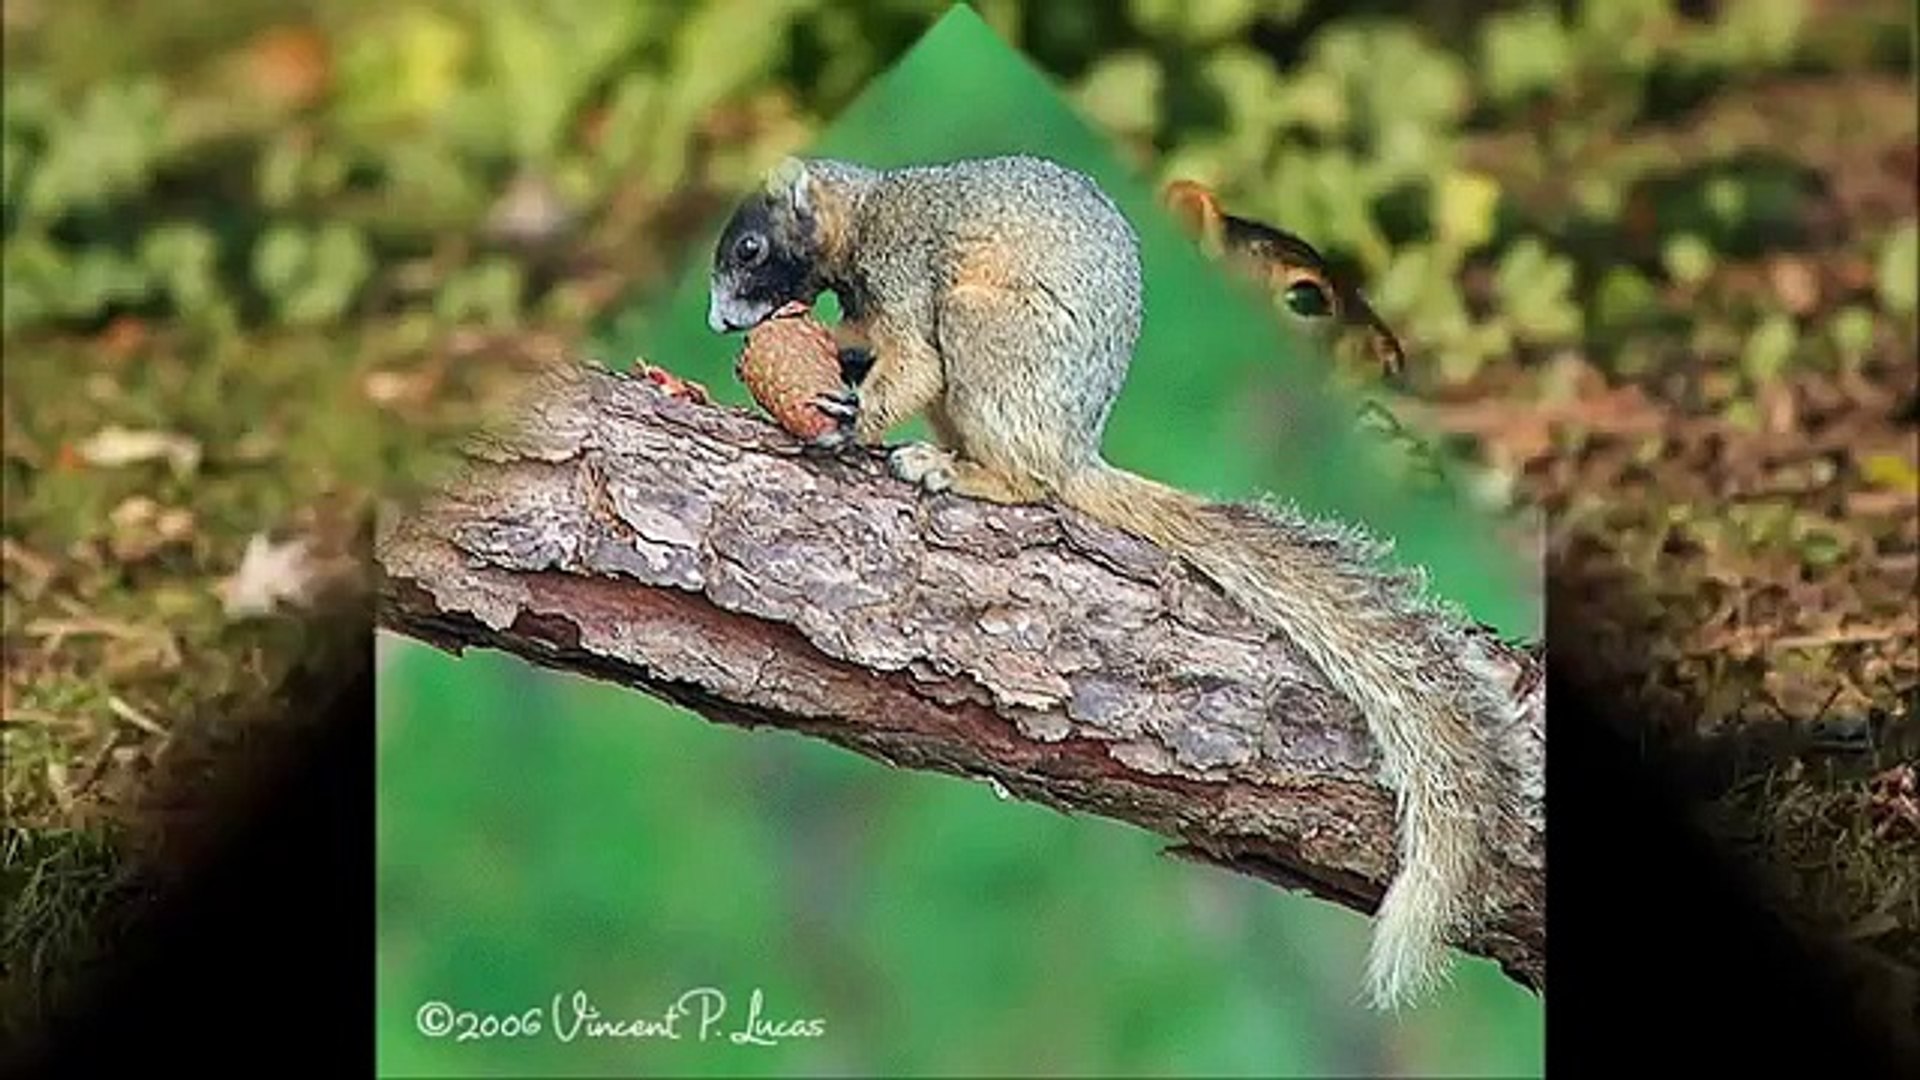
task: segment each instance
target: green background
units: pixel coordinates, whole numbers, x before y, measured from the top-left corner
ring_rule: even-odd
[[[1254,1074],[1433,1072],[1515,1075],[1540,1071],[1543,1006],[1484,961],[1463,957],[1452,992],[1400,1018],[1371,1014],[1356,1001],[1370,922],[1343,909],[1156,855],[1165,842],[1124,825],[1001,800],[984,784],[898,771],[781,732],[722,729],[658,701],[481,653],[457,660],[415,645],[385,641],[381,685],[379,1051],[385,1074],[1171,1073]],[[1039,152],[1090,172],[1117,200],[1143,233],[1149,313],[1132,375],[1109,428],[1108,455],[1121,465],[1222,497],[1282,491],[1310,509],[1361,519],[1395,540],[1398,557],[1427,566],[1442,593],[1509,632],[1532,632],[1538,620],[1512,566],[1493,556],[1483,528],[1448,501],[1401,492],[1372,471],[1341,421],[1353,407],[1306,377],[1311,364],[1252,299],[1234,295],[1160,217],[1150,195],[1036,72],[961,8],[853,103],[809,152],[884,166],[1008,152]],[[822,1018],[825,1036],[763,1047],[694,1040],[428,1039],[414,1029],[415,1010],[428,1001],[506,1016],[584,989],[608,1017],[659,1017],[682,992],[708,985],[729,995],[728,1031],[758,987],[769,1019]],[[705,276],[716,220],[693,246],[676,287],[610,323],[598,351],[615,366],[639,355],[744,403],[728,372],[738,342],[705,329]]]

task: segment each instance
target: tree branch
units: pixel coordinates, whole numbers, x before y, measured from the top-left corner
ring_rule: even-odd
[[[699,404],[638,379],[571,367],[544,380],[514,430],[473,441],[461,477],[379,539],[382,625],[456,652],[475,645],[639,689],[724,723],[793,729],[897,766],[989,779],[1013,797],[1127,821],[1178,841],[1174,851],[1369,912],[1375,909],[1394,865],[1393,801],[1376,779],[1377,752],[1358,713],[1288,641],[1262,630],[1207,583],[1144,542],[1054,506],[1000,507],[947,495],[928,497],[889,477],[877,454],[807,457],[787,433],[744,411]],[[1501,650],[1525,705],[1497,737],[1529,792],[1492,887],[1500,914],[1467,944],[1529,987],[1544,985],[1543,704],[1537,662],[1517,650]]]

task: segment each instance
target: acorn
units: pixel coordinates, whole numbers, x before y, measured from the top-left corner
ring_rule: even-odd
[[[789,302],[750,331],[734,370],[757,403],[786,431],[809,442],[827,439],[840,425],[839,419],[818,407],[817,401],[824,395],[836,395],[844,390],[838,346],[829,330],[814,317],[805,303]]]

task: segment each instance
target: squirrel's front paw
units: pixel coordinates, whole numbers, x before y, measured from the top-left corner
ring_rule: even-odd
[[[951,452],[930,444],[914,443],[898,447],[890,452],[888,460],[891,471],[897,478],[935,493],[951,489],[954,479],[955,459]]]
[[[816,395],[811,402],[814,408],[831,421],[831,425],[807,439],[809,446],[826,450],[836,450],[854,441],[856,421],[859,415],[860,403],[857,390],[847,389]]]

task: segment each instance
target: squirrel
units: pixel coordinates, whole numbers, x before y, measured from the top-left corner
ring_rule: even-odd
[[[1386,377],[1399,376],[1405,369],[1405,354],[1399,340],[1350,281],[1337,273],[1311,244],[1292,232],[1225,212],[1215,192],[1195,180],[1175,179],[1162,188],[1161,201],[1208,257],[1225,260],[1234,270],[1263,287],[1293,320],[1321,339],[1332,338],[1336,347],[1354,351],[1357,341]]]
[[[736,207],[717,241],[710,277],[709,327],[718,334],[751,329],[785,304],[834,292],[844,315],[835,331],[859,383],[815,400],[837,425],[814,441],[819,447],[877,446],[888,429],[917,415],[926,416],[938,444],[908,443],[886,452],[891,473],[926,490],[1007,503],[1056,501],[1097,521],[1143,537],[1197,570],[1255,618],[1293,643],[1364,716],[1383,754],[1383,778],[1398,796],[1398,868],[1380,906],[1367,967],[1367,997],[1379,1008],[1396,1008],[1424,995],[1446,975],[1448,950],[1479,918],[1497,819],[1511,804],[1480,721],[1513,709],[1484,645],[1453,612],[1425,596],[1417,577],[1379,566],[1385,547],[1348,526],[1313,520],[1279,505],[1214,502],[1115,467],[1101,457],[1102,432],[1127,372],[1143,319],[1143,284],[1137,232],[1116,204],[1090,177],[1042,157],[1006,156],[884,170],[839,160],[788,158]]]
[[[1288,317],[1288,321],[1334,353],[1362,366],[1370,366],[1391,382],[1405,373],[1406,357],[1401,342],[1351,281],[1337,272],[1310,243],[1295,233],[1248,218],[1227,213],[1213,190],[1196,180],[1175,178],[1162,188],[1161,200],[1205,256],[1224,264],[1262,289]],[[1448,482],[1440,454],[1377,401],[1366,400],[1358,413],[1359,426],[1398,450],[1406,481],[1430,488],[1444,487]]]

